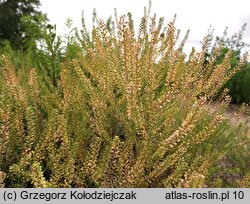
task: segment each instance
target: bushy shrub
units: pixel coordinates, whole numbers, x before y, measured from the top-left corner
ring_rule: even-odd
[[[48,87],[43,79],[52,76],[35,68],[30,68],[28,74],[25,68],[17,71],[6,55],[2,57],[1,76],[2,86],[0,98],[0,185],[7,187],[205,187],[211,176],[209,170],[237,144],[240,128],[233,127],[223,113],[229,101],[224,93],[214,106],[218,109],[214,112],[209,109],[210,99],[233,74],[246,63],[246,55],[242,58],[233,71],[230,66],[231,54],[227,53],[223,61],[214,68],[214,60],[220,53],[217,47],[210,60],[206,63],[206,50],[208,46],[208,39],[204,38],[202,51],[197,53],[194,49],[187,60],[182,48],[187,36],[178,48],[176,44],[176,31],[173,20],[165,28],[161,17],[157,23],[156,16],[150,17],[146,10],[136,35],[131,14],[117,18],[116,22],[99,20],[94,16],[95,24],[90,34],[84,27],[80,35],[76,35],[79,41],[78,54],[69,55],[60,65],[54,86]],[[27,81],[22,78],[22,72],[26,73]]]
[[[225,84],[225,88],[226,87],[230,90],[229,93],[232,98],[232,102],[240,104],[241,103],[250,103],[250,63],[248,66],[237,73]]]

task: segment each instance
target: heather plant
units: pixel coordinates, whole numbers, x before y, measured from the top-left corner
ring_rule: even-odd
[[[220,64],[214,66],[214,62],[220,54],[221,46],[216,47],[207,62],[206,51],[209,45],[208,36],[203,39],[203,49],[199,52],[193,49],[190,55],[186,56],[182,49],[188,36],[188,32],[179,46],[176,42],[178,37],[174,24],[175,19],[164,26],[162,17],[158,21],[155,14],[150,18],[149,10],[145,10],[139,29],[135,34],[132,14],[125,15],[104,21],[97,18],[95,12],[93,18],[94,25],[92,31],[88,33],[83,18],[83,29],[75,35],[79,43],[69,47],[74,51],[67,50],[65,59],[57,64],[56,77],[52,78],[53,86],[48,87],[44,80],[49,75],[38,68],[30,68],[25,81],[21,76],[27,69],[17,71],[7,56],[2,56],[1,74],[2,88],[0,94],[0,185],[7,187],[202,187],[215,185],[218,174],[208,170],[217,166],[239,143],[237,138],[242,132],[242,128],[233,126],[223,113],[231,98],[224,91],[215,104],[216,112],[208,109],[212,97],[223,85],[226,81],[245,65],[248,56],[244,55],[232,70],[230,64],[232,53],[228,52]],[[239,177],[239,182],[243,188],[248,186],[249,170]]]

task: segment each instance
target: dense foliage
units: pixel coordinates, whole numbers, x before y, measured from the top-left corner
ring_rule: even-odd
[[[40,4],[40,0],[2,0],[0,3],[0,47],[7,40],[13,48],[18,49],[27,49],[27,41],[34,37],[39,38],[38,33],[40,30],[41,25],[41,21],[45,21],[47,17],[38,10]],[[32,29],[32,32],[37,31],[35,34],[30,32]]]
[[[225,29],[224,34],[220,37],[216,36],[216,44],[220,44],[223,48],[220,55],[217,60],[216,63],[217,64],[221,63],[225,56],[228,51],[231,51],[233,54],[231,61],[231,67],[234,68],[240,59],[240,57],[247,49],[248,51],[250,45],[244,42],[243,39],[244,32],[247,24],[244,24],[241,29],[238,33],[236,33],[230,37],[228,37],[227,32],[227,28]],[[226,88],[229,89],[229,94],[232,98],[232,103],[240,104],[245,103],[250,103],[250,64],[246,65],[246,66],[231,78],[222,88],[222,90]],[[213,37],[211,32],[211,39],[210,37],[211,41]],[[208,59],[210,55],[208,51],[208,57],[207,55]],[[212,50],[214,49],[212,46]]]
[[[44,32],[43,48],[34,51],[20,52],[14,51],[6,44],[0,63],[0,186],[5,187],[207,187],[249,187],[250,174],[249,169],[249,139],[243,125],[233,125],[225,114],[225,110],[231,99],[224,91],[216,102],[210,100],[233,75],[244,67],[247,61],[247,55],[243,56],[232,69],[231,65],[232,53],[228,51],[219,64],[215,63],[224,48],[216,45],[208,61],[206,56],[209,43],[207,36],[203,41],[203,51],[193,50],[189,57],[182,51],[187,35],[178,47],[177,36],[174,20],[164,27],[162,17],[157,21],[156,16],[151,17],[146,9],[138,32],[136,35],[131,14],[118,18],[116,13],[116,20],[109,19],[105,22],[93,16],[94,25],[92,31],[88,33],[83,18],[83,29],[73,37],[68,36],[68,43],[63,53],[60,38],[57,37],[52,28]],[[214,106],[214,110],[208,107]]]

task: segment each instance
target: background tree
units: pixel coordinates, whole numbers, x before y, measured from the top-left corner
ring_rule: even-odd
[[[25,49],[27,46],[27,38],[30,38],[29,28],[32,26],[32,31],[38,30],[42,18],[42,22],[46,22],[47,18],[39,9],[40,4],[40,0],[0,0],[0,45],[6,40],[10,42],[12,48],[17,49]]]

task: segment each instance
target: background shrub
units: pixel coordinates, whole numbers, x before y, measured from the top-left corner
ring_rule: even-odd
[[[241,104],[242,103],[250,103],[250,66],[248,63],[248,66],[237,73],[236,72],[235,76],[230,79],[225,86],[226,87],[230,90],[229,93],[229,94],[232,98],[232,102],[235,103]]]
[[[225,29],[224,34],[220,37],[217,36],[216,39],[215,45],[218,44],[222,47],[220,56],[216,59],[216,63],[214,64],[220,64],[228,52],[231,51],[233,55],[231,59],[231,65],[232,69],[235,67],[238,62],[240,58],[246,50],[249,50],[249,44],[245,43],[242,38],[244,34],[246,27],[246,23],[242,26],[241,30],[230,37],[227,34],[227,28]],[[232,103],[240,104],[245,103],[249,103],[250,101],[250,77],[249,79],[250,71],[250,64],[248,64],[243,69],[238,72],[228,80],[221,90],[228,88],[229,90],[229,94],[232,98]],[[211,32],[209,35],[210,36],[211,44],[212,42],[213,36]],[[210,56],[209,50],[207,54],[208,59]],[[211,51],[213,51],[215,47],[211,47]]]

